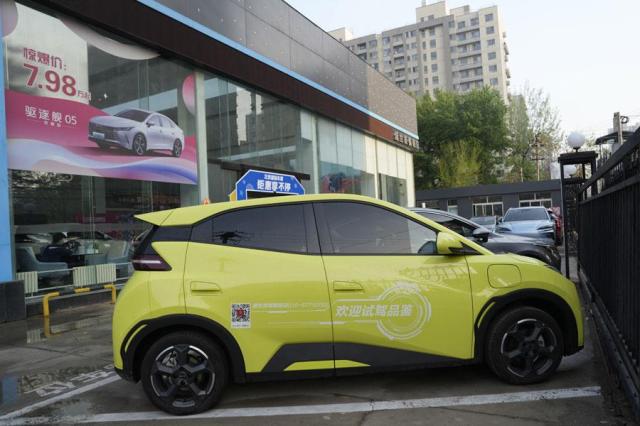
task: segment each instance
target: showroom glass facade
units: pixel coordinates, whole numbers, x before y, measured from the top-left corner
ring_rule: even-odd
[[[18,139],[8,138],[10,178],[16,270],[25,281],[28,296],[62,286],[83,286],[99,283],[101,273],[121,281],[131,273],[129,260],[146,226],[133,216],[145,212],[198,204],[206,197],[212,202],[227,201],[241,172],[228,164],[309,175],[302,183],[308,193],[353,193],[382,198],[402,205],[413,204],[413,157],[409,151],[255,89],[126,42],[114,36],[82,27],[77,22],[17,4],[18,24],[11,34],[5,35],[6,89],[41,99],[57,98],[69,104],[68,93],[57,90],[53,75],[48,70],[43,85],[29,83],[34,67],[24,66],[27,50],[42,51],[69,52],[65,72],[73,76],[74,84],[89,96],[74,97],[74,105],[113,117],[133,108],[158,114],[166,128],[147,124],[145,161],[180,161],[185,173],[171,169],[158,179],[127,173],[113,177],[102,170],[73,169],[41,162],[29,169],[23,166],[11,167]],[[134,157],[135,135],[130,124],[119,124],[116,130],[104,130],[89,126],[89,137],[94,143],[87,143],[86,128],[81,129],[83,145],[68,148],[73,155],[89,155],[93,165],[97,160]],[[151,132],[178,128],[182,136],[174,136],[167,147],[153,146]],[[121,146],[104,143],[111,131],[122,132]],[[172,148],[182,143],[181,153],[176,160]],[[88,267],[92,273],[78,273]]]

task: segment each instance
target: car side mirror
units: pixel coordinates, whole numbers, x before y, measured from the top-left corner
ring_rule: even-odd
[[[503,221],[503,217],[498,217],[497,222],[498,223],[502,223]]]
[[[479,227],[474,230],[472,234],[473,238],[479,241],[483,242],[487,242],[490,234],[489,230],[483,227]]]
[[[438,254],[443,255],[453,255],[457,254],[464,249],[462,242],[458,239],[452,235],[447,232],[439,232],[437,236],[436,243],[437,250]]]
[[[146,125],[147,127],[151,127],[154,126],[154,123],[150,122],[147,122]]]

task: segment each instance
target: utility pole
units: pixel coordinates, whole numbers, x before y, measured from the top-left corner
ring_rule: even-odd
[[[534,136],[534,141],[535,155],[536,156],[531,159],[536,162],[537,178],[538,182],[540,179],[540,162],[542,159],[540,156],[540,136],[537,132]]]
[[[628,123],[629,117],[621,115],[620,112],[615,112],[613,118],[613,128],[615,133],[617,133],[617,141],[612,147],[612,152],[615,152],[624,142],[623,129],[623,125]]]

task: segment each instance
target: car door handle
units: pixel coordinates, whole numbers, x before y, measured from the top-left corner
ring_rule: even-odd
[[[339,292],[358,291],[362,291],[364,290],[361,284],[354,282],[338,281],[334,281],[333,284],[333,290]]]
[[[221,292],[220,286],[214,283],[208,282],[193,281],[190,285],[191,292],[201,292],[214,293]]]

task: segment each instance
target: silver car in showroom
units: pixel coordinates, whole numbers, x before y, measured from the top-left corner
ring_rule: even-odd
[[[113,146],[127,149],[138,156],[145,155],[146,151],[159,150],[169,150],[174,157],[180,157],[184,149],[184,132],[168,117],[159,113],[137,109],[126,109],[112,116],[97,116],[90,119],[88,129],[88,138],[104,150]]]
[[[548,239],[556,242],[555,227],[555,221],[549,214],[546,208],[542,206],[528,207],[510,208],[496,226],[495,231],[499,233],[524,236],[539,239]]]

